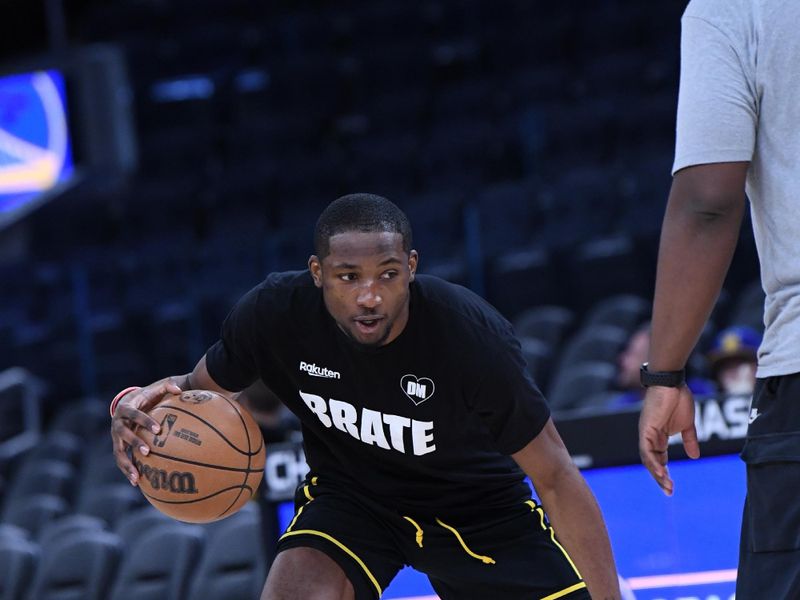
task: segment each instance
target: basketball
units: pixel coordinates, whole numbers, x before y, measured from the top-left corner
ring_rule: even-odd
[[[214,392],[202,390],[195,390],[167,396],[147,413],[161,424],[161,432],[157,435],[140,427],[139,434],[150,446],[150,454],[144,455],[136,448],[132,457],[140,474],[139,488],[150,503],[163,513],[177,520],[192,523],[206,523],[230,516],[243,507],[252,497],[262,479],[265,462],[265,445],[259,428],[252,416],[236,402]]]

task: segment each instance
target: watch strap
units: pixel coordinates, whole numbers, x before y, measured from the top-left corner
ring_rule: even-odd
[[[657,386],[672,387],[679,387],[685,383],[685,369],[674,371],[652,371],[648,369],[648,363],[644,363],[640,370],[640,381],[643,387]]]

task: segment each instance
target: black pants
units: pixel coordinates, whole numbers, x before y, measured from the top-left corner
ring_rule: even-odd
[[[312,547],[324,552],[340,565],[353,585],[357,600],[373,600],[379,597],[400,569],[407,564],[426,574],[442,600],[463,600],[557,598],[566,600],[589,599],[586,587],[569,557],[558,542],[541,509],[533,500],[517,502],[484,518],[449,518],[446,514],[424,517],[392,511],[371,499],[326,483],[314,476],[297,490],[295,517],[279,541],[278,552],[295,547]]]
[[[736,595],[737,600],[777,600],[800,599],[800,373],[758,380],[754,394],[747,437],[742,454],[747,470],[747,495],[743,517]]]

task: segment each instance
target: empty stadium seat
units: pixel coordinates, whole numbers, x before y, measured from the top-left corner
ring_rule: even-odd
[[[590,325],[581,329],[568,340],[558,358],[556,369],[557,374],[577,363],[595,361],[615,363],[619,353],[629,338],[627,332],[621,328],[608,325]]]
[[[590,240],[576,248],[569,258],[569,280],[573,286],[572,292],[577,306],[588,311],[598,298],[603,298],[622,293],[648,297],[652,296],[652,283],[656,266],[643,264],[643,258],[637,251],[636,243],[632,237],[625,235]]]
[[[146,504],[146,500],[140,491],[127,483],[116,483],[82,490],[81,498],[76,508],[78,512],[96,517],[104,521],[110,528],[114,528],[118,520],[124,515]]]
[[[99,434],[108,434],[109,420],[108,403],[93,399],[87,399],[79,402],[66,403],[56,416],[49,429],[51,431],[66,431],[74,434],[83,440],[92,440]]]
[[[49,494],[63,498],[70,504],[75,475],[75,469],[68,463],[56,460],[46,459],[31,461],[26,461],[16,473],[5,496],[6,505],[23,502],[30,496],[34,494]]]
[[[613,364],[602,362],[586,362],[574,364],[570,368],[560,372],[552,383],[547,398],[547,402],[554,411],[563,411],[583,408],[588,405],[589,401],[596,402],[597,394],[608,391],[614,382],[617,370]]]
[[[552,364],[553,352],[553,348],[542,340],[531,337],[519,337],[523,356],[527,363],[529,372],[540,389],[545,389],[549,379],[549,368]]]
[[[18,526],[3,522],[0,522],[0,540],[8,538],[21,539],[26,540],[30,538],[29,532],[25,529]]]
[[[118,563],[121,550],[120,540],[116,535],[102,531],[80,530],[65,535],[57,540],[49,547],[42,547],[42,554],[39,567],[32,584],[29,600],[105,600]]]
[[[67,502],[62,497],[45,494],[37,494],[12,502],[6,501],[3,511],[3,521],[9,524],[14,525],[25,530],[34,538],[38,537],[38,533],[45,524],[66,514],[69,509]]]
[[[103,531],[105,528],[105,522],[99,518],[88,515],[76,514],[71,514],[49,522],[43,526],[39,532],[37,540],[42,547],[49,547],[57,542],[64,537],[80,531]]]
[[[66,431],[53,430],[48,433],[40,439],[37,443],[25,456],[25,463],[28,464],[38,461],[45,460],[50,460],[61,461],[77,467],[80,461],[82,445],[82,440],[74,434]]]
[[[104,485],[127,483],[127,480],[117,465],[112,449],[111,437],[107,434],[94,444],[88,445],[85,451],[85,456],[79,478],[78,503],[81,502],[86,492]]]
[[[0,535],[0,600],[23,600],[34,573],[39,554],[39,550],[36,544],[22,538],[4,538]]]
[[[487,299],[505,315],[515,321],[530,307],[538,307],[559,302],[562,291],[557,270],[551,254],[544,248],[532,248],[523,250],[511,251],[499,256],[488,264],[486,292]]]
[[[569,333],[575,318],[575,314],[566,307],[552,306],[537,306],[526,310],[517,316],[513,322],[514,328],[517,335],[539,339],[552,348],[554,352],[558,349],[564,338],[565,334]]]
[[[126,546],[131,546],[137,541],[140,536],[156,529],[162,526],[166,523],[172,523],[171,519],[149,504],[148,505],[138,508],[121,516],[117,521],[114,530],[124,542]]]
[[[637,296],[624,294],[610,297],[594,305],[589,311],[584,321],[584,325],[609,325],[619,327],[629,332],[649,317],[651,303]]]
[[[170,522],[141,535],[131,547],[127,549],[111,593],[108,597],[111,600],[140,600],[144,598],[163,600],[183,600],[186,596],[191,578],[201,554],[205,535],[203,530],[199,527]]]
[[[194,600],[215,600],[221,598],[228,600],[253,600],[259,598],[266,576],[265,559],[258,513],[254,504],[248,504],[254,508],[248,510],[244,509],[232,516],[212,524],[207,530],[208,536],[205,550],[196,571],[189,596]]]

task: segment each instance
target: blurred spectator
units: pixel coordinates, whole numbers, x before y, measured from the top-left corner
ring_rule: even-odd
[[[709,358],[712,376],[719,390],[727,394],[752,394],[755,386],[758,348],[761,342],[761,335],[752,328],[743,326],[732,326],[721,331],[717,337],[713,347],[709,353]]]
[[[610,400],[609,407],[621,407],[638,404],[642,400],[645,389],[641,387],[639,374],[641,366],[647,359],[650,343],[650,323],[646,322],[634,331],[625,347],[618,357],[618,372],[616,384],[621,392]]]
[[[645,388],[640,385],[640,370],[643,363],[647,361],[650,346],[651,330],[649,321],[636,328],[631,335],[625,347],[618,357],[618,372],[616,384],[619,392],[611,398],[606,406],[612,409],[638,405],[644,398]],[[687,384],[695,395],[709,395],[715,392],[713,383],[706,379],[699,377],[688,377]]]

